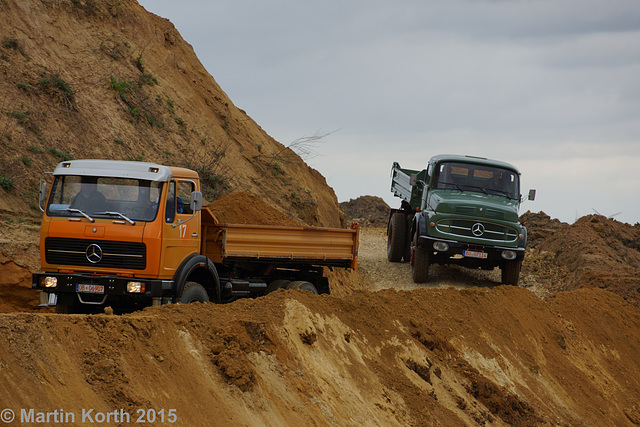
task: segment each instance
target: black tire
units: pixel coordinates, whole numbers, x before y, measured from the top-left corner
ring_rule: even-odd
[[[294,281],[289,283],[286,287],[287,290],[304,290],[309,291],[315,294],[319,294],[316,288],[312,283],[305,281]]]
[[[289,280],[279,279],[271,282],[267,287],[265,293],[267,294],[281,288],[286,288],[289,283],[291,283]]]
[[[186,282],[181,296],[178,302],[185,304],[195,302],[209,302],[209,296],[203,286],[196,282],[189,281]]]
[[[411,264],[412,278],[415,283],[425,283],[428,279],[428,274],[430,262],[430,252],[425,248],[417,245],[418,239],[418,234],[415,232],[412,244],[412,251]]]
[[[406,216],[399,212],[395,212],[389,221],[387,233],[388,237],[387,248],[387,256],[389,261],[394,262],[400,262],[402,259],[405,251],[406,231]]]
[[[503,284],[517,286],[518,284],[521,267],[522,261],[520,260],[515,260],[511,261],[506,261],[502,269],[501,276]]]

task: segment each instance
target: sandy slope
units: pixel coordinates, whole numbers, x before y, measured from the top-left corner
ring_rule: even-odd
[[[28,407],[43,412],[59,409],[79,415],[84,408],[105,412],[122,409],[132,415],[140,409],[175,409],[181,425],[460,425],[490,424],[630,425],[640,419],[636,398],[640,392],[640,368],[635,357],[640,349],[640,312],[613,294],[600,290],[581,290],[563,293],[547,304],[527,290],[504,286],[489,288],[367,292],[356,291],[346,298],[280,291],[265,297],[226,305],[167,306],[120,317],[103,315],[5,314],[0,317],[0,402],[15,411]]]

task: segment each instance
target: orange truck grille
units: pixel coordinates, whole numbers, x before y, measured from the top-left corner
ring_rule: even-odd
[[[47,264],[103,268],[120,268],[142,270],[146,269],[146,247],[144,243],[111,241],[80,239],[57,238],[45,238],[45,259]]]

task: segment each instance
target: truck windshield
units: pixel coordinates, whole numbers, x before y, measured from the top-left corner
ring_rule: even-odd
[[[513,199],[519,199],[519,178],[517,173],[511,170],[487,165],[482,165],[452,162],[443,162],[437,165],[432,182],[432,187],[438,189],[451,189],[466,192],[477,192],[501,196]]]
[[[162,188],[161,182],[124,178],[81,176],[68,175],[66,176],[55,176],[46,212],[50,216],[65,216],[84,217],[90,219],[97,218],[110,218],[123,220],[132,223],[136,221],[153,221],[158,213],[158,204]]]

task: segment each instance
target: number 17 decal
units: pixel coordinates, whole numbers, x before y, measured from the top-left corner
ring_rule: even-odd
[[[180,232],[180,237],[185,239],[187,231],[187,226],[186,224],[182,224],[179,226]]]

